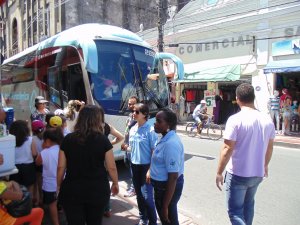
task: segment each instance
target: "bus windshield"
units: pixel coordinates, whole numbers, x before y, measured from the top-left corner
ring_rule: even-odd
[[[155,63],[155,52],[151,49],[128,43],[116,42],[104,40],[95,40],[98,56],[98,73],[90,73],[90,81],[91,89],[94,99],[104,108],[106,113],[114,115],[119,114],[123,114],[127,107],[127,102],[130,96],[135,95],[143,102],[148,104],[151,112],[157,112],[159,108],[167,107],[168,103],[168,87],[166,78],[163,74],[162,66],[159,61]],[[158,75],[154,77],[148,75],[154,72]]]

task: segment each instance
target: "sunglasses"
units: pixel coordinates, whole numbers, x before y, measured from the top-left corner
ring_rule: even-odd
[[[141,111],[135,110],[132,112],[138,115],[140,112]]]

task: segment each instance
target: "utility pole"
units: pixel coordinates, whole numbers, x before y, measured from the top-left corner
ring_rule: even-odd
[[[163,31],[162,22],[163,6],[163,0],[159,0],[157,1],[158,5],[158,47],[157,45],[158,49],[159,52],[163,52],[163,47],[164,43],[163,38]]]

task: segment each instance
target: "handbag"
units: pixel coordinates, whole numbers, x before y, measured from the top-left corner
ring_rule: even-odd
[[[20,200],[14,200],[9,203],[4,205],[4,206],[6,209],[6,210],[11,216],[16,218],[28,215],[31,213],[32,207],[32,200],[30,192],[29,192],[25,186],[21,185],[20,186],[21,190],[23,193],[23,198]]]

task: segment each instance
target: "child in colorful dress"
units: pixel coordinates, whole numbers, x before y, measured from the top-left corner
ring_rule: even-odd
[[[282,131],[284,135],[290,135],[290,129],[292,113],[291,100],[291,98],[289,97],[287,97],[284,102],[283,104],[282,111],[283,122],[282,125]]]

